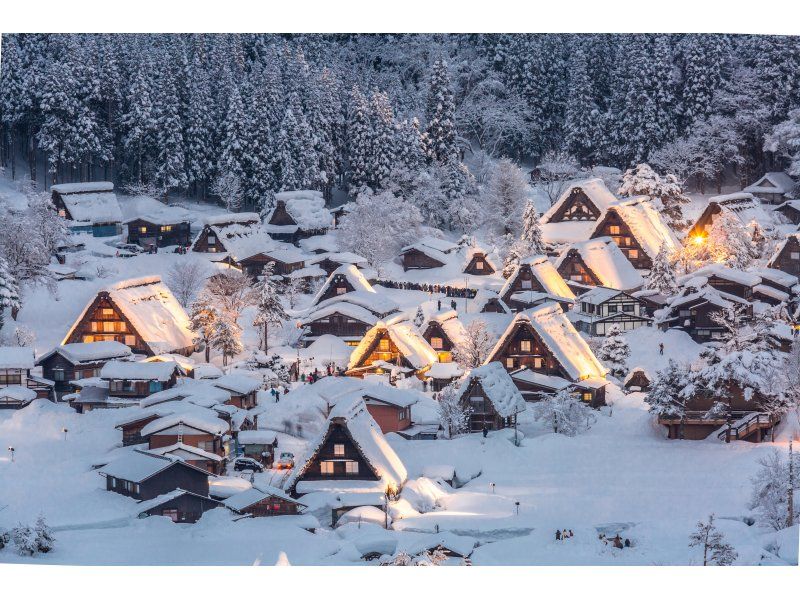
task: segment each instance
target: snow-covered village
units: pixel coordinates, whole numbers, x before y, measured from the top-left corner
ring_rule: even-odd
[[[262,565],[408,566],[596,565],[797,566],[800,473],[800,39],[791,36],[705,34],[35,34],[3,34],[0,64],[0,570],[3,565]]]

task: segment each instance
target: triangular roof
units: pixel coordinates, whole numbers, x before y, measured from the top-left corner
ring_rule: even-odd
[[[134,449],[132,452],[115,460],[99,469],[100,475],[113,477],[136,483],[143,482],[164,470],[176,464],[202,473],[208,476],[213,475],[208,472],[193,466],[176,457],[157,455],[148,451]]]
[[[795,187],[795,182],[789,175],[784,172],[767,172],[759,179],[754,183],[744,188],[743,191],[751,193],[769,193],[782,194],[790,191]]]
[[[416,369],[423,369],[438,361],[438,354],[422,336],[415,325],[405,322],[401,322],[388,324],[380,321],[368,331],[351,353],[348,365],[348,370],[357,367],[360,362],[373,351],[381,336],[385,333],[395,345],[402,356]]]
[[[114,341],[99,341],[91,343],[71,343],[55,347],[41,356],[36,361],[37,366],[44,360],[57,353],[61,355],[72,364],[92,363],[112,359],[116,359],[128,357],[132,355],[131,349],[127,346],[121,343]]]
[[[179,412],[164,416],[154,421],[147,424],[140,432],[141,436],[144,437],[167,429],[174,426],[182,425],[215,435],[222,435],[229,431],[229,425],[215,415],[203,416],[197,411],[179,411]]]
[[[602,215],[609,206],[617,202],[618,198],[611,193],[606,186],[604,181],[598,177],[575,182],[569,185],[554,204],[542,215],[541,220],[542,224],[548,224],[551,217],[559,211],[562,205],[570,196],[574,189],[581,189],[586,196],[595,206]]]
[[[514,286],[522,268],[529,265],[533,275],[537,280],[546,293],[555,297],[562,297],[566,299],[574,299],[575,295],[565,282],[552,263],[546,256],[539,255],[531,257],[521,261],[515,268],[512,274],[506,281],[499,293],[500,298],[505,297],[506,293]]]
[[[485,363],[493,361],[510,340],[512,334],[519,325],[529,325],[565,371],[572,381],[588,378],[604,378],[607,370],[599,361],[583,338],[574,327],[557,303],[548,303],[538,307],[516,315],[490,353]]]
[[[343,276],[354,289],[356,291],[376,294],[375,290],[360,270],[354,264],[343,264],[334,270],[328,277],[313,299],[310,305],[314,306],[318,304],[320,300],[330,288],[334,280],[338,276]]]
[[[325,202],[322,192],[311,190],[298,190],[275,193],[276,206],[265,220],[269,224],[279,201],[283,202],[287,212],[300,230],[307,231],[325,229],[332,225],[332,217],[330,212],[325,206]],[[268,225],[267,230],[273,225]]]
[[[386,440],[378,425],[369,413],[363,400],[359,397],[354,396],[347,399],[338,400],[328,416],[327,425],[315,441],[311,442],[301,465],[297,466],[284,484],[284,488],[293,490],[301,479],[327,439],[334,424],[341,425],[349,435],[355,447],[378,479],[377,481],[359,480],[351,482],[359,491],[368,488],[385,489],[389,484],[399,489],[407,480],[407,470],[399,457]],[[318,482],[324,487],[345,483],[333,480]],[[315,482],[305,482],[310,486],[307,490],[312,491]]]
[[[424,333],[432,321],[439,324],[450,341],[455,345],[459,344],[466,338],[466,330],[462,322],[458,317],[458,311],[450,309],[432,314],[428,321],[419,328]]]
[[[663,219],[648,197],[641,196],[619,203],[609,207],[604,217],[600,219],[595,227],[592,237],[601,229],[610,212],[615,211],[625,223],[644,251],[652,259],[656,257],[663,243],[669,253],[675,252],[681,248],[680,242],[675,234]]]
[[[234,511],[239,512],[269,497],[273,497],[302,506],[307,506],[302,503],[292,498],[282,490],[278,488],[264,484],[256,484],[247,490],[235,494],[223,501],[224,505]]]
[[[586,267],[590,269],[603,286],[624,290],[631,290],[640,288],[644,284],[644,280],[628,259],[609,237],[601,237],[574,244],[564,251],[556,261],[555,267],[558,269],[571,252],[577,252]]]
[[[470,371],[459,385],[459,396],[463,395],[473,383],[479,383],[486,396],[491,402],[498,414],[503,417],[510,417],[525,410],[526,406],[525,400],[511,377],[500,362],[487,363]]]
[[[114,189],[113,182],[93,182],[91,183],[74,183],[54,185],[50,189],[59,195],[74,222],[83,222],[95,224],[119,223],[123,220],[122,213]]]

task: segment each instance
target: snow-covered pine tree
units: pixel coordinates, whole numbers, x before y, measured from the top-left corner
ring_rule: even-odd
[[[47,524],[43,516],[41,514],[37,519],[34,527],[36,548],[39,553],[47,553],[53,550],[55,540],[51,529]]]
[[[618,193],[621,197],[632,197],[646,195],[655,200],[656,206],[674,228],[683,229],[686,225],[683,215],[681,206],[691,200],[687,197],[674,175],[668,174],[662,177],[655,172],[649,164],[641,163],[636,166],[625,171]]]
[[[230,93],[227,113],[222,128],[221,152],[217,164],[218,178],[226,178],[232,183],[238,184],[239,197],[230,196],[220,198],[232,209],[236,209],[243,204],[245,181],[249,173],[248,168],[249,152],[253,150],[248,142],[250,133],[245,115],[243,101],[239,89],[234,86]],[[227,186],[228,193],[234,193],[234,186]],[[217,191],[224,190],[217,184]]]
[[[128,101],[126,110],[120,119],[123,133],[122,140],[123,146],[131,156],[134,166],[135,173],[132,178],[135,183],[141,185],[144,181],[148,145],[154,141],[156,127],[153,100],[153,83],[148,65],[141,62],[137,66],[127,97]]]
[[[221,317],[217,322],[211,338],[211,345],[222,353],[224,367],[228,362],[228,358],[236,355],[242,352],[243,346],[240,340],[241,330],[237,324],[226,317]]]
[[[520,168],[509,159],[503,157],[496,165],[483,191],[484,207],[487,219],[492,222],[496,231],[500,234],[512,234],[519,230],[521,212],[525,203],[527,195],[527,181]]]
[[[703,556],[703,566],[712,565],[723,566],[732,565],[734,561],[738,558],[738,554],[731,545],[725,542],[724,534],[718,530],[714,523],[715,518],[712,513],[706,522],[701,521],[697,523],[697,529],[690,537],[689,547],[701,547]]]
[[[552,427],[554,433],[569,436],[575,436],[588,430],[596,420],[594,412],[588,404],[576,399],[569,391],[565,389],[553,394],[544,395],[534,406],[534,414],[536,419],[545,422]]]
[[[599,149],[602,118],[594,97],[591,79],[589,75],[587,58],[582,47],[578,44],[571,53],[570,57],[567,84],[569,90],[566,103],[564,129],[564,142],[569,152],[577,158],[583,164],[590,164],[597,156]]]
[[[417,309],[413,322],[415,326],[420,327],[423,323],[425,319],[424,313],[420,304]]]
[[[690,371],[687,365],[670,359],[666,368],[657,371],[655,378],[652,382],[650,389],[645,397],[645,401],[649,406],[651,413],[658,417],[670,417],[680,419],[684,417],[686,410],[686,403],[689,398],[686,391],[690,386]]]
[[[357,86],[353,86],[350,95],[350,101],[348,123],[349,186],[352,193],[357,193],[367,187],[371,176],[368,170],[372,146],[371,115],[371,109],[366,99]]]
[[[195,54],[191,67],[192,75],[189,81],[189,94],[187,111],[186,146],[186,157],[187,181],[194,189],[195,194],[205,198],[207,191],[207,186],[212,177],[215,164],[214,130],[215,126],[213,110],[213,97],[210,76],[199,54]]]
[[[371,187],[376,190],[382,188],[395,165],[396,157],[396,145],[394,115],[392,107],[386,94],[378,91],[373,91],[370,99],[372,123],[372,144],[367,169],[370,174],[369,181]]]
[[[36,533],[34,529],[28,525],[21,524],[11,530],[11,537],[17,552],[21,556],[33,556],[37,550]]]
[[[624,377],[627,373],[627,361],[630,356],[631,351],[622,331],[619,326],[615,324],[608,328],[604,339],[597,353],[597,357],[603,361],[609,368],[612,375],[619,377]]]
[[[396,141],[397,159],[399,163],[411,172],[416,172],[422,168],[426,160],[425,151],[425,146],[426,142],[420,130],[418,121],[415,117],[410,120],[404,120],[396,125]]]
[[[520,258],[545,254],[547,248],[542,236],[542,232],[537,209],[533,201],[529,199],[525,204],[522,216],[522,232],[520,237],[513,247]]]
[[[154,108],[155,138],[155,164],[153,179],[162,191],[166,202],[170,189],[184,189],[187,185],[187,178],[185,164],[185,154],[182,119],[182,108],[173,77],[165,70],[160,78],[158,91]]]
[[[258,298],[256,305],[256,316],[253,322],[254,326],[263,326],[262,346],[265,353],[268,351],[268,339],[269,325],[282,324],[288,317],[288,316],[281,302],[276,281],[273,279],[275,262],[268,262],[263,269],[261,278],[256,287]]]
[[[683,68],[681,88],[681,101],[684,120],[684,127],[688,128],[693,122],[708,115],[711,111],[713,94],[720,86],[728,57],[728,43],[726,35],[692,34],[685,36],[682,40],[682,56]]]
[[[653,290],[667,297],[675,295],[678,291],[677,279],[671,259],[671,257],[665,243],[662,244],[653,262],[651,269],[645,281],[645,288],[649,290]]]
[[[210,298],[207,294],[202,294],[191,305],[189,317],[190,322],[189,329],[198,334],[200,339],[205,344],[205,361],[209,363],[211,343],[220,315],[217,309]]]
[[[0,255],[0,330],[2,330],[4,323],[4,309],[18,310],[21,306],[21,301],[17,281],[9,270],[7,261]]]
[[[758,460],[759,468],[756,473],[751,479],[752,486],[750,500],[747,507],[755,512],[759,524],[777,530],[785,529],[790,524],[788,503],[790,496],[794,501],[793,510],[794,520],[791,524],[795,523],[800,515],[800,486],[797,473],[800,465],[800,456],[797,452],[793,452],[792,456],[794,463],[791,474],[787,459],[783,458],[776,449]]]
[[[723,264],[733,269],[745,269],[752,264],[754,251],[751,237],[748,231],[734,214],[728,211],[722,211],[713,221],[709,231],[706,243],[710,257],[714,262]]]
[[[460,160],[460,155],[457,140],[454,97],[450,81],[447,62],[441,58],[434,62],[431,71],[425,113],[427,124],[426,130],[428,139],[430,156],[433,160],[442,163],[452,160]]]

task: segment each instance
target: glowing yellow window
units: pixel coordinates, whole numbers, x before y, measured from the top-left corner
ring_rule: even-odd
[[[531,351],[531,341],[529,340],[522,340],[520,343],[520,348],[521,352],[526,353],[530,353]]]
[[[609,228],[611,236],[612,235],[619,235],[620,233],[620,226],[616,225],[611,225]]]
[[[390,350],[389,339],[385,338],[384,338],[379,341],[379,350],[383,352],[387,352]]]
[[[334,475],[334,463],[331,461],[322,461],[320,464],[321,475]]]
[[[165,226],[161,226],[161,232],[170,232],[172,229],[172,225],[163,225]]]
[[[334,455],[340,457],[341,457],[345,455],[345,448],[344,444],[334,444]]]
[[[139,232],[143,234],[146,234],[147,232],[147,228],[146,226],[142,226],[139,228]]]
[[[479,270],[483,270],[484,266],[483,262],[481,261],[477,261],[476,264],[476,269]]]
[[[443,348],[443,342],[442,338],[438,337],[432,337],[431,340],[431,347],[438,350]]]

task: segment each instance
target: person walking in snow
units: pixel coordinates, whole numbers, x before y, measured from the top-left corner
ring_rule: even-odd
[[[556,540],[559,541],[561,540],[561,534],[560,530],[556,530],[555,535]]]
[[[486,427],[485,424],[482,430],[482,434],[484,439],[487,438],[488,434],[488,427]]]
[[[437,311],[441,311],[441,299],[438,299],[437,302]]]
[[[451,300],[451,308],[456,311],[457,305],[455,301],[456,300]]]
[[[660,355],[663,355],[664,353],[664,346],[663,342],[661,343],[659,343],[659,349]]]

